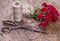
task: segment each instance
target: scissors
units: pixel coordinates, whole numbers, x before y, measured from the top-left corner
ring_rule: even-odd
[[[17,25],[15,22],[7,20],[8,21],[3,21],[3,25],[6,25],[2,28],[2,32],[5,33],[5,32],[9,33],[13,30],[22,29],[26,29],[32,31],[38,32],[42,32],[39,28],[39,27],[34,26],[34,27],[27,25],[21,24]]]

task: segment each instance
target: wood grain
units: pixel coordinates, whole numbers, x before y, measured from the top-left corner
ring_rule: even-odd
[[[47,26],[48,30],[47,30],[47,34],[37,33],[37,32],[32,32],[33,31],[23,30],[23,29],[15,30],[8,34],[5,34],[1,32],[1,29],[3,26],[2,26],[2,20],[13,20],[13,17],[12,16],[14,16],[12,15],[13,13],[12,13],[12,4],[14,1],[17,1],[17,0],[0,0],[0,41],[60,41],[60,21],[56,22],[56,23],[49,23],[49,25]],[[55,0],[54,2],[53,0],[38,0],[36,1],[36,0],[33,0],[33,2],[35,1],[35,2],[39,2],[40,1],[40,4],[41,4],[42,2],[46,2],[49,3],[55,6],[59,11],[60,12],[60,3],[59,2],[60,0]],[[32,4],[32,2],[31,2],[30,1],[28,2],[28,0],[18,0],[21,1],[24,6],[24,3],[28,3],[37,6],[37,4],[39,4],[39,3],[36,4],[36,3]],[[37,25],[34,22],[33,24]],[[38,5],[39,7],[40,5]],[[31,0],[32,1],[32,0]],[[29,2],[30,2],[30,3]]]

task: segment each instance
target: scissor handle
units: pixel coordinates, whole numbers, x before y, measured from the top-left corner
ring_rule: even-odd
[[[12,30],[8,27],[3,27],[2,30],[3,33],[10,33],[11,31]]]
[[[3,24],[6,25],[16,25],[16,23],[12,21],[8,20],[3,21]]]

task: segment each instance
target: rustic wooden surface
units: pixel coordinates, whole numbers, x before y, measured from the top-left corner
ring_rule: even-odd
[[[14,1],[18,1],[16,0],[0,0],[0,41],[60,41],[60,21],[59,21],[55,23],[49,23],[48,27],[47,25],[48,31],[47,29],[47,34],[44,34],[30,31],[26,30],[18,29],[20,30],[15,30],[8,34],[5,34],[1,32],[1,28],[3,27],[2,24],[2,20],[8,20],[6,19],[11,20],[13,20],[12,13],[12,5],[11,5]],[[45,1],[46,2],[52,4],[60,11],[60,2],[59,4],[60,0],[42,0],[44,1],[41,0],[40,0],[40,4],[41,3]],[[28,0],[18,0],[24,3]],[[37,0],[38,1],[39,3],[39,0]],[[33,0],[29,0],[31,1]],[[34,1],[35,1],[36,0],[34,0]]]

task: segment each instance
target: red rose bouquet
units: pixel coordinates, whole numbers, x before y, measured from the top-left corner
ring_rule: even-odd
[[[51,22],[51,20],[55,22],[58,20],[59,14],[56,8],[52,5],[48,4],[44,2],[45,3],[41,3],[43,4],[41,5],[45,7],[40,9],[39,8],[35,10],[34,11],[33,15],[36,16],[35,19],[38,19],[40,23],[39,22],[38,27],[46,27],[48,24],[50,20]]]

